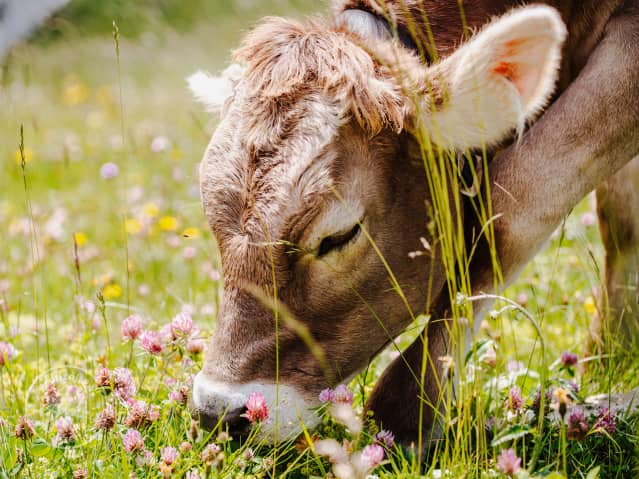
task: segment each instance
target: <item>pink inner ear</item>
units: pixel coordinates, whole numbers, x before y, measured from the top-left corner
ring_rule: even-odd
[[[543,75],[546,70],[545,65],[549,61],[548,53],[549,49],[548,40],[544,38],[534,39],[529,38],[523,39],[511,40],[504,45],[504,51],[500,56],[496,65],[492,70],[495,74],[503,77],[514,85],[522,97],[523,104],[527,107],[531,101],[534,101]]]
[[[499,75],[505,77],[509,81],[513,82],[517,86],[516,78],[517,76],[517,65],[509,62],[500,62],[497,66],[493,68],[493,72]]]

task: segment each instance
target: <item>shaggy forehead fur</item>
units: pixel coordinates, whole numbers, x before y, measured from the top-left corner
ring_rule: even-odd
[[[408,102],[398,79],[398,71],[420,71],[418,60],[408,53],[397,51],[390,42],[380,42],[374,54],[363,49],[352,34],[319,22],[300,23],[280,18],[269,18],[249,34],[234,55],[235,60],[246,66],[221,123],[213,138],[201,167],[202,193],[206,212],[211,212],[209,220],[221,246],[227,278],[264,276],[259,270],[269,271],[274,260],[277,271],[286,272],[285,255],[269,252],[264,243],[279,248],[273,241],[289,238],[296,223],[317,213],[323,198],[332,191],[340,162],[334,158],[337,154],[336,142],[340,129],[352,117],[370,137],[385,128],[400,131],[408,114]]]
[[[406,104],[396,77],[396,72],[388,66],[397,63],[399,52],[393,52],[382,42],[372,51],[365,51],[353,34],[319,21],[296,22],[281,18],[272,17],[267,19],[247,36],[234,56],[235,60],[247,65],[244,84],[257,107],[255,117],[268,120],[276,118],[285,113],[286,107],[311,93],[321,93],[342,107],[344,114],[352,114],[363,128],[370,133],[376,133],[386,126],[391,126],[397,130],[401,130],[406,114]],[[401,54],[406,63],[406,54]]]

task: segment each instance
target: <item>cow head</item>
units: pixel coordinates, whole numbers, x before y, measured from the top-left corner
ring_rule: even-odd
[[[437,243],[427,225],[433,214],[421,151],[414,132],[423,131],[442,148],[460,150],[498,142],[518,128],[544,104],[553,87],[564,29],[555,10],[543,7],[521,9],[493,23],[441,63],[426,68],[415,55],[385,35],[373,15],[359,12],[331,24],[312,21],[300,23],[279,18],[268,19],[247,36],[234,58],[241,64],[221,80],[198,74],[190,82],[197,97],[223,116],[201,163],[201,189],[204,208],[221,253],[224,293],[216,330],[207,351],[203,369],[194,380],[193,405],[206,427],[221,421],[238,435],[248,425],[241,415],[249,393],[260,392],[266,397],[271,414],[260,432],[271,440],[276,429],[280,440],[300,431],[300,421],[311,427],[317,422],[314,411],[321,389],[348,380],[410,323],[414,315],[428,310],[445,283],[445,273],[437,253]],[[421,237],[432,243],[432,254],[409,258],[409,253],[422,248]],[[228,88],[229,97],[220,102],[219,94]]]

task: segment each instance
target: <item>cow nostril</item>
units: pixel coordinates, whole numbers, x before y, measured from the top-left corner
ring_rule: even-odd
[[[219,426],[219,431],[226,431],[235,439],[240,439],[245,437],[248,435],[250,428],[250,424],[247,418],[242,416],[246,411],[246,407],[242,407],[229,411],[221,417],[211,414],[201,410],[198,411],[198,417],[200,425],[202,428],[209,431],[214,429]]]
[[[227,430],[230,435],[235,439],[239,439],[247,436],[250,428],[249,420],[242,415],[247,411],[246,407],[241,407],[234,410],[230,411],[223,417],[221,427]]]

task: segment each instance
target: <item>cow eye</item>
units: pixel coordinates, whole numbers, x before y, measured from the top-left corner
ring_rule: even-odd
[[[358,222],[352,229],[345,233],[341,233],[337,235],[325,237],[321,242],[318,249],[317,256],[321,257],[334,250],[342,248],[358,236],[360,229],[360,225]]]

